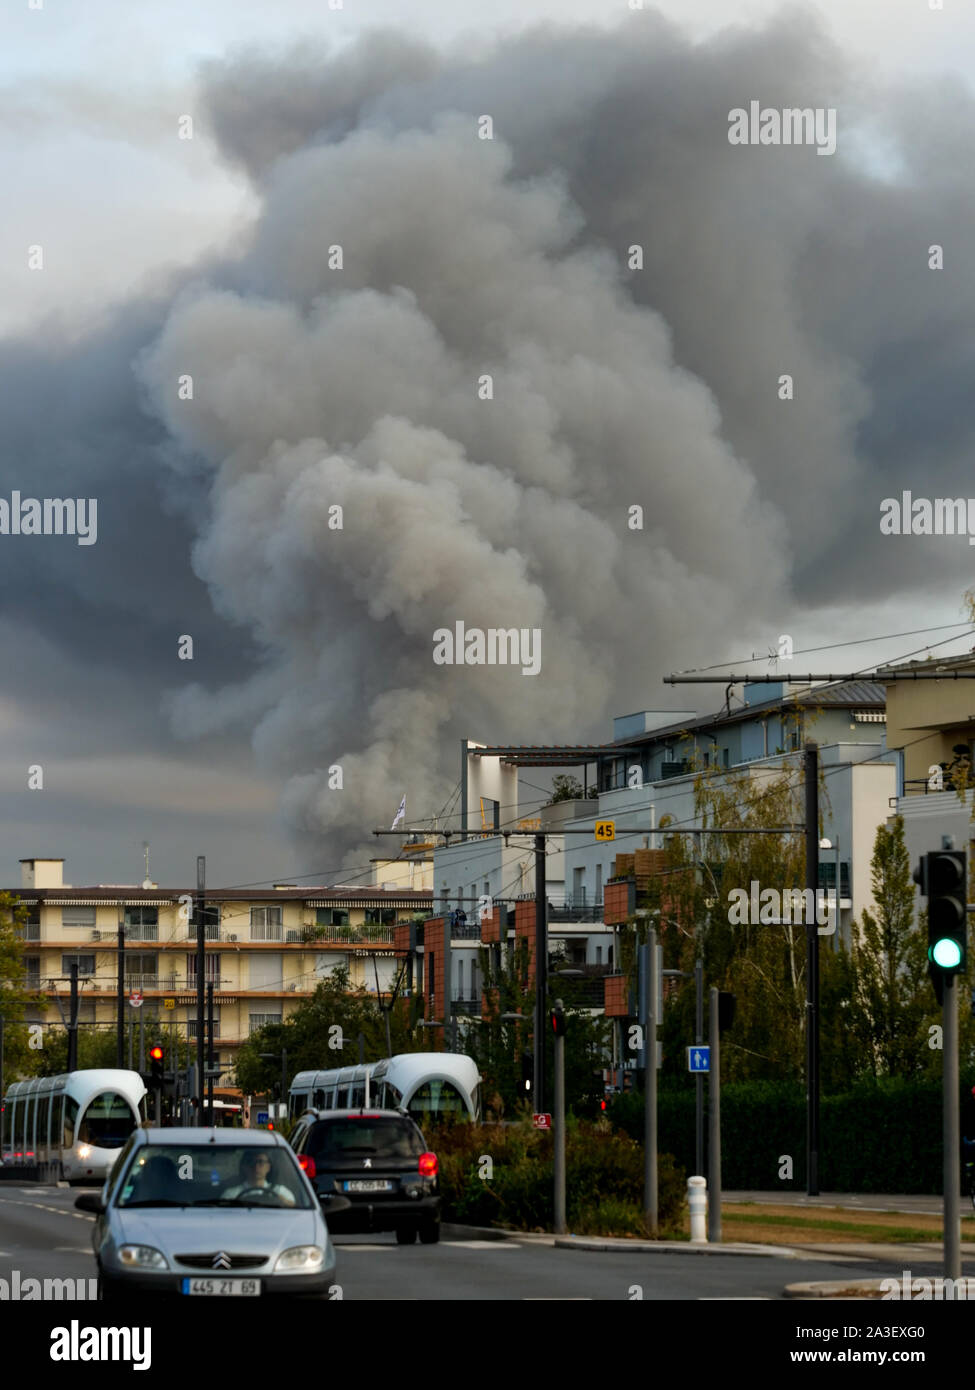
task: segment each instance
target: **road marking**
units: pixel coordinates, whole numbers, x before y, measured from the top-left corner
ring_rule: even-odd
[[[394,1247],[390,1244],[383,1245],[375,1244],[354,1244],[344,1245],[336,1243],[335,1247],[337,1251],[347,1252],[358,1251],[370,1252],[383,1251],[388,1251]]]
[[[521,1245],[515,1242],[503,1241],[462,1240],[458,1241],[440,1241],[441,1245],[459,1248],[482,1250],[495,1249],[522,1249]]]

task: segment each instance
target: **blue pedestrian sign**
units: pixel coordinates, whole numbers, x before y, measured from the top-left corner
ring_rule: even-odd
[[[707,1073],[710,1069],[710,1047],[706,1045],[698,1045],[687,1048],[688,1062],[688,1071],[692,1073]]]
[[[266,1126],[269,1122],[269,1112],[265,1111],[259,1111],[257,1117],[257,1122],[259,1126]]]

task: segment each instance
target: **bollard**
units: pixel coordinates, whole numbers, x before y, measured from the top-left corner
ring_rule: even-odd
[[[707,1186],[705,1177],[693,1176],[688,1178],[687,1182],[691,1227],[691,1244],[702,1244],[707,1243],[707,1227],[706,1223],[707,1205]]]

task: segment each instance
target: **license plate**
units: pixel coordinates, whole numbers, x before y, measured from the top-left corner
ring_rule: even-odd
[[[183,1278],[181,1293],[188,1295],[219,1297],[224,1296],[260,1296],[261,1290],[260,1281],[255,1279],[189,1278]]]
[[[385,1192],[392,1189],[392,1182],[387,1180],[351,1180],[344,1183],[344,1191],[349,1192]]]

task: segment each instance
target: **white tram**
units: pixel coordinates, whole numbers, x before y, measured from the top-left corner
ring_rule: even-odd
[[[477,1120],[479,1113],[479,1086],[481,1079],[476,1063],[469,1056],[449,1053],[409,1053],[382,1060],[376,1063],[321,1071],[305,1071],[294,1076],[289,1093],[289,1113],[293,1119],[309,1108],[320,1110],[352,1108],[363,1106],[381,1109],[405,1108],[419,1125],[449,1117]]]
[[[130,1133],[143,1122],[146,1088],[138,1072],[114,1069],[94,1069],[12,1083],[7,1089],[0,1118],[0,1156],[4,1165],[50,1167],[55,1177],[72,1182],[104,1182]]]

